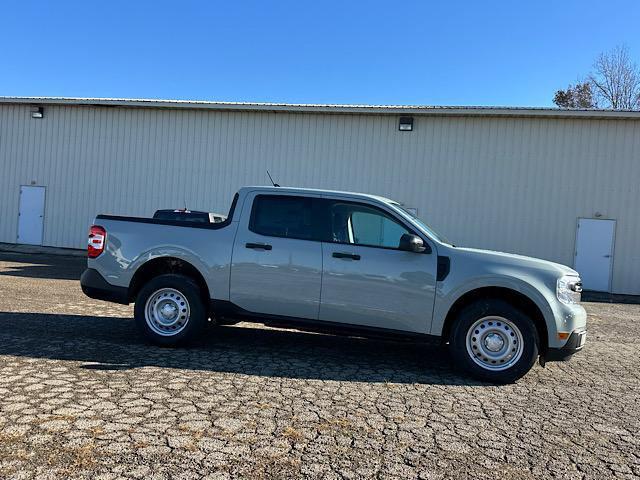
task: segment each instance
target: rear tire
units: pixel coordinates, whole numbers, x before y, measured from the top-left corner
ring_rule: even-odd
[[[144,285],[137,295],[134,310],[134,315],[137,327],[147,340],[154,344],[161,346],[173,346],[184,345],[199,337],[207,322],[207,315],[201,292],[198,286],[191,278],[177,274],[165,274],[154,278]]]
[[[530,371],[538,356],[539,338],[532,317],[505,301],[497,299],[489,299],[476,301],[461,310],[454,324],[450,344],[455,363],[474,377],[484,381],[501,384],[514,382]]]

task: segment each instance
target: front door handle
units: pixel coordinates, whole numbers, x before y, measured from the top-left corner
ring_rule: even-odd
[[[245,246],[246,248],[253,249],[272,250],[272,245],[264,243],[246,243]]]
[[[360,260],[361,256],[357,254],[348,253],[344,252],[333,252],[332,256],[335,258],[346,258],[354,260]]]

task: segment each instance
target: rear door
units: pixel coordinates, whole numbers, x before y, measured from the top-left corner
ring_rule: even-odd
[[[406,233],[416,234],[409,225],[389,212],[369,204],[338,200],[324,200],[330,237],[323,244],[323,276],[319,320],[427,334],[430,330],[436,283],[437,253],[433,245],[423,237],[424,243],[430,245],[430,252],[417,253],[399,250],[400,237]]]
[[[315,222],[316,197],[290,194],[270,194],[260,192],[249,193],[244,204],[237,235],[234,243],[230,283],[230,301],[248,312],[317,320],[318,316],[322,270],[322,247],[317,235],[317,226]]]

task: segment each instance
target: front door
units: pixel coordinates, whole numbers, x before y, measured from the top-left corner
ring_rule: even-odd
[[[319,320],[409,332],[426,333],[430,332],[435,293],[437,262],[437,254],[434,249],[429,253],[418,253],[399,250],[400,237],[406,233],[416,233],[392,214],[372,205],[338,200],[326,201],[330,234],[328,241],[323,243],[323,274]]]
[[[615,220],[579,218],[576,239],[575,269],[579,272],[585,290],[608,292],[611,290],[611,270],[613,259],[614,236],[615,230]]]
[[[310,196],[303,197],[293,195],[249,194],[244,203],[241,220],[234,244],[230,283],[230,301],[248,312],[317,320],[319,307],[322,269],[322,243],[316,239],[317,228],[314,222],[315,199]]]
[[[45,201],[45,187],[41,186],[20,186],[20,193],[17,243],[21,244],[42,245]]]

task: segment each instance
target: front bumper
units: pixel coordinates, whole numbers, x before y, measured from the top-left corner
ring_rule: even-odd
[[[128,288],[115,286],[108,283],[100,273],[94,269],[88,268],[82,273],[80,281],[82,290],[84,294],[91,298],[122,304],[129,304]]]
[[[586,341],[586,335],[587,333],[586,328],[578,330],[572,332],[564,346],[559,348],[549,348],[545,356],[545,360],[550,361],[562,361],[567,360],[574,354],[583,349]]]

